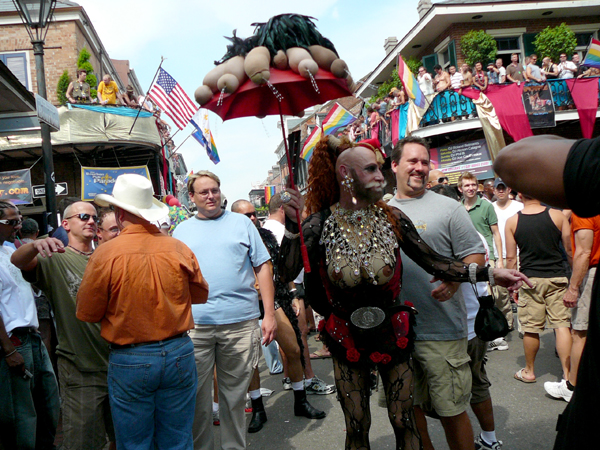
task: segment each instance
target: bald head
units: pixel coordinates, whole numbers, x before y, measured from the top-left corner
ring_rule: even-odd
[[[429,173],[428,183],[428,187],[432,187],[437,185],[441,183],[444,184],[448,184],[448,179],[445,173],[440,170],[436,169],[435,170],[431,170]],[[441,182],[438,180],[443,179]]]
[[[258,222],[254,205],[248,201],[243,199],[241,199],[234,202],[231,206],[231,211],[235,213],[246,215],[256,226]]]

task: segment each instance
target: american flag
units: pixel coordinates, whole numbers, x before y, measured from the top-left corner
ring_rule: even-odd
[[[187,124],[194,113],[198,109],[181,87],[164,69],[160,68],[159,74],[157,79],[149,91],[149,95],[155,102],[173,121],[179,129],[183,129]]]

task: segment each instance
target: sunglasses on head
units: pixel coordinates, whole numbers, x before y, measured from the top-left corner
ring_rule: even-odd
[[[98,216],[85,213],[82,213],[67,217],[64,219],[67,220],[76,217],[80,219],[80,220],[84,222],[88,222],[90,218],[92,218],[96,224],[100,221],[99,220]]]
[[[22,220],[20,219],[13,219],[7,220],[9,219],[2,219],[4,220],[0,220],[0,224],[8,225],[13,227],[18,225],[22,223]]]
[[[251,212],[243,214],[249,218],[254,217],[252,216],[257,217],[256,214],[256,212]]]

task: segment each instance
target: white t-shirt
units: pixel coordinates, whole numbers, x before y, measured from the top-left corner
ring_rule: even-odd
[[[433,82],[430,74],[427,73],[423,75],[418,75],[418,81],[420,88],[424,95],[429,95],[434,94]]]
[[[518,212],[522,210],[524,206],[523,204],[519,202],[511,199],[509,205],[505,209],[501,209],[497,204],[497,202],[492,202],[498,219],[498,227],[502,240],[502,254],[503,258],[506,258],[506,249],[505,228],[507,220]],[[500,253],[498,252],[494,242],[494,254],[499,255]]]
[[[25,281],[20,270],[9,261],[14,249],[4,245],[0,247],[0,317],[9,336],[12,330],[19,327],[33,327],[38,328],[39,325],[33,292],[30,284]]]
[[[498,74],[499,80],[499,82],[502,82],[503,77],[505,82],[506,80],[506,69],[503,67],[501,67],[497,70],[499,70],[499,76]]]
[[[272,232],[275,236],[279,245],[280,245],[284,237],[285,229],[285,225],[275,220],[271,219],[267,219],[264,223],[262,227]]]
[[[566,61],[562,63],[561,62],[558,66],[559,72],[559,78],[564,79],[569,79],[574,77],[574,73],[573,71],[567,69],[572,69],[576,71],[577,67],[573,62],[569,61]]]

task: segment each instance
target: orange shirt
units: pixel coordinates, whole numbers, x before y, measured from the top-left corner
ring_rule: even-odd
[[[208,284],[202,276],[197,259],[191,250],[179,240],[164,235],[154,226],[133,224],[126,227],[118,237],[98,247],[89,260],[77,296],[77,317],[84,322],[101,322],[101,335],[106,341],[119,345],[160,341],[194,328],[191,308],[192,303],[206,303],[208,295]]]
[[[590,256],[590,261],[589,263],[590,267],[598,265],[600,261],[600,216],[597,216],[589,218],[581,218],[573,213],[571,217],[571,241],[573,253],[575,252],[575,244],[574,235],[576,231],[583,229],[588,229],[593,230],[594,234],[592,248]]]

